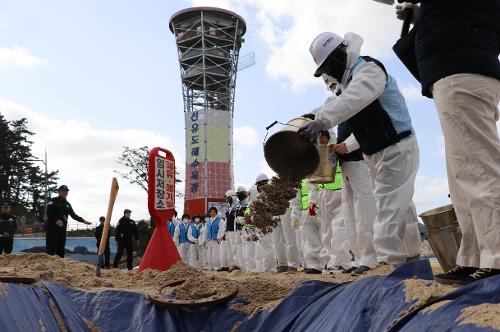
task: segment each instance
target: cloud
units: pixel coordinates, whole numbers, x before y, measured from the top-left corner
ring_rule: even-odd
[[[409,82],[408,81],[401,89],[402,92],[406,100],[413,101],[423,100],[426,99],[424,96],[422,96],[420,88],[413,84]]]
[[[431,178],[423,176],[417,176],[415,186],[414,202],[416,206],[419,213],[444,205],[451,203],[448,197],[449,192],[447,179],[444,177]]]
[[[10,48],[0,48],[0,69],[19,68],[32,68],[37,65],[44,65],[49,62],[45,59],[41,58],[31,55],[29,51],[26,48],[15,45]]]
[[[305,85],[316,83],[317,79],[313,77],[314,63],[308,51],[311,40],[320,33],[326,31],[332,31],[342,35],[349,31],[359,33],[365,40],[362,53],[374,56],[384,56],[392,53],[391,47],[397,39],[402,23],[395,18],[394,8],[374,1],[364,0],[318,0],[314,1],[262,0],[211,0],[210,4],[236,11],[240,10],[244,12],[249,9],[257,11],[258,34],[270,49],[270,54],[267,60],[266,69],[269,75],[274,79],[285,80],[289,82],[293,88],[297,89]],[[202,1],[194,0],[189,2],[196,5]]]
[[[9,120],[18,119],[24,117],[28,119],[28,128],[36,134],[31,138],[34,142],[33,153],[37,157],[42,159],[45,147],[47,149],[49,170],[59,169],[60,183],[66,184],[71,188],[69,199],[78,215],[96,223],[99,216],[104,215],[106,211],[112,177],[118,176],[112,171],[121,167],[116,161],[122,151],[122,146],[138,147],[146,145],[151,147],[160,146],[170,149],[174,155],[181,178],[184,177],[184,161],[183,157],[169,138],[157,132],[133,129],[110,130],[93,128],[89,123],[74,119],[68,120],[62,120],[51,118],[31,110],[25,106],[0,97],[0,112]],[[124,179],[118,178],[120,186],[112,223],[116,222],[126,207],[133,211],[133,217],[137,220],[149,217],[147,206],[147,194],[136,185],[131,185]],[[178,208],[183,205],[183,200],[175,202]],[[178,188],[182,193],[184,187],[183,183]],[[76,226],[76,222],[71,222],[71,226]]]
[[[238,127],[234,128],[234,132],[233,137],[235,144],[235,148],[239,151],[238,147],[253,147],[257,145],[259,136],[257,131],[253,127],[247,126],[241,126],[243,127]]]

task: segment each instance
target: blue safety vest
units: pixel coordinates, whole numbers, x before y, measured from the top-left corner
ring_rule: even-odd
[[[174,236],[175,230],[175,225],[171,219],[168,223],[168,229],[171,236],[172,237]]]
[[[216,219],[212,221],[210,219],[207,223],[207,241],[212,240],[218,240],[218,235],[220,219],[218,216]]]
[[[179,228],[180,232],[179,237],[179,244],[185,243],[190,241],[188,241],[187,233],[187,229],[184,224],[179,224]]]
[[[200,234],[200,228],[196,226],[196,225],[192,223],[191,225],[190,223],[191,233],[192,231],[192,236],[196,239],[198,239]]]

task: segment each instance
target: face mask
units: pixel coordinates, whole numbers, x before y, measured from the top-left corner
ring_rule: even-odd
[[[227,203],[231,205],[233,200],[232,197],[228,197],[226,201],[227,201]]]
[[[328,90],[332,91],[330,92],[335,92],[336,88],[339,83],[338,80],[331,76],[327,74],[322,74],[322,77],[325,84]]]
[[[194,220],[197,224],[198,222],[199,224],[200,220],[199,218],[195,218]]]
[[[246,197],[246,195],[242,194],[238,195],[237,196],[239,201],[243,201]]]
[[[335,79],[337,83],[341,83],[346,70],[347,65],[347,61],[346,46],[342,45],[335,49],[332,53],[327,60],[328,62],[326,68],[325,74]]]
[[[183,219],[183,223],[188,223],[189,221],[189,219],[185,219],[187,218]]]
[[[206,223],[207,222],[209,221],[209,218],[206,218],[204,219]]]

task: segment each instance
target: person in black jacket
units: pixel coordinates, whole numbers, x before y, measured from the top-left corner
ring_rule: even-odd
[[[97,246],[97,250],[99,250],[101,240],[103,232],[105,218],[106,217],[102,216],[99,218],[100,224],[95,229],[95,237],[97,241],[96,246]],[[110,268],[110,250],[109,241],[111,234],[112,233],[108,232],[105,249],[104,252],[105,260],[103,268]]]
[[[3,204],[0,211],[0,255],[4,253],[9,255],[12,251],[13,247],[13,241],[14,235],[17,229],[17,223],[14,216],[11,213],[11,207],[7,204]]]
[[[131,214],[131,210],[125,208],[124,215],[119,221],[115,231],[115,238],[117,242],[118,246],[116,255],[113,262],[113,267],[117,268],[124,250],[126,250],[127,258],[127,266],[128,270],[132,270],[134,241],[139,245],[139,240],[137,227],[134,220],[130,219]]]
[[[46,246],[47,254],[52,255],[56,254],[62,258],[64,258],[65,253],[66,233],[69,214],[73,219],[85,224],[90,225],[91,223],[85,220],[74,212],[71,204],[67,201],[67,197],[69,190],[66,185],[61,185],[58,189],[58,196],[53,198],[48,202],[47,211],[46,242]]]
[[[498,106],[500,98],[500,0],[410,0],[420,5],[406,3],[396,7],[398,18],[404,19],[406,7],[412,9],[416,31],[415,44],[415,54],[423,95],[434,99],[444,136],[449,189],[462,234],[461,244],[456,261],[457,267],[444,274],[435,275],[435,279],[442,283],[465,284],[500,274],[500,143],[496,123],[500,117]]]

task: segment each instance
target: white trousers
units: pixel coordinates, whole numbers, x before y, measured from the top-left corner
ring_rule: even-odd
[[[273,243],[272,238],[272,232],[270,235],[269,233],[265,235],[260,235],[259,239],[257,243],[256,252],[256,258],[258,261],[258,272],[271,272],[276,271],[276,261],[274,255]]]
[[[377,213],[368,167],[362,159],[361,161],[352,161],[342,162],[343,185],[342,194],[344,218],[349,241],[349,245],[355,256],[356,260],[356,266],[363,265],[372,268],[377,264],[377,258],[373,242],[374,238],[373,231]]]
[[[229,266],[237,266],[241,268],[242,266],[242,252],[241,235],[239,231],[230,231],[226,233],[227,237],[226,238],[229,242],[230,249],[228,252],[228,262]]]
[[[411,136],[372,155],[365,155],[365,160],[370,172],[377,209],[377,220],[374,226],[374,244],[378,261],[396,265],[405,263],[407,257],[417,256],[420,252],[420,237],[417,225],[418,221],[413,200],[415,180],[419,165],[419,148],[415,136]]]
[[[195,268],[201,268],[202,266],[200,257],[201,246],[200,246],[196,244],[191,244],[189,248],[189,265]]]
[[[207,242],[208,251],[207,253],[209,269],[212,270],[216,270],[221,268],[219,244],[216,240],[211,240]]]
[[[178,251],[181,258],[184,263],[188,264],[190,263],[190,259],[189,255],[190,249],[191,244],[187,242],[183,243],[182,243],[177,246]]]
[[[321,237],[322,247],[320,253],[320,258],[323,266],[333,267],[340,266],[347,269],[352,266],[351,257],[349,249],[348,239],[345,226],[342,208],[342,190],[333,190],[323,189],[318,193],[319,216],[321,227]]]
[[[255,231],[251,228],[244,228],[242,232],[243,239],[242,240],[242,247],[243,257],[244,269],[249,272],[257,272],[256,248],[256,241],[249,241],[245,239]]]
[[[219,244],[219,245],[220,267],[227,268],[229,267],[228,259],[230,254],[231,254],[231,249],[229,241],[227,239],[222,241]]]
[[[285,241],[282,224],[282,219],[278,223],[277,227],[273,229],[272,236],[273,247],[274,251],[274,255],[277,261],[278,266],[287,266],[286,246]],[[283,216],[280,217],[283,218]]]
[[[199,261],[200,267],[206,270],[209,269],[208,254],[208,245],[206,244],[202,246],[199,246],[198,252],[199,254]]]
[[[318,216],[310,216],[308,211],[302,214],[302,226],[306,240],[304,255],[305,265],[309,268],[319,270],[323,270],[325,266],[320,257],[320,252],[322,248],[321,235],[321,224],[320,220]]]
[[[305,229],[303,225],[304,224],[304,220],[308,217],[308,210],[305,210],[301,212],[301,225],[299,229],[296,232],[297,243],[299,252],[299,258],[300,262],[303,267],[307,267],[305,260],[305,255],[307,240]]]
[[[296,231],[292,228],[290,223],[291,219],[291,213],[293,209],[289,208],[286,213],[282,216],[278,227],[274,230],[273,235],[273,243],[275,251],[275,255],[278,262],[278,266],[286,266],[296,268],[300,266],[298,245],[297,247]]]
[[[498,104],[500,99],[500,80],[476,74],[457,74],[443,78],[434,84],[433,95],[444,135],[446,160],[450,193],[462,234],[462,240],[456,263],[463,266],[500,269],[500,143],[496,122],[499,118]]]

